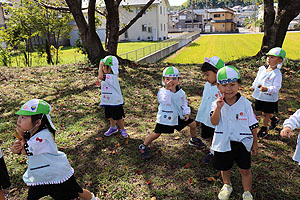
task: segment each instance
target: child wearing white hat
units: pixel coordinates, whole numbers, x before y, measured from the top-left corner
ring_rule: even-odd
[[[191,110],[188,104],[185,93],[179,86],[179,80],[180,74],[177,68],[170,66],[163,70],[162,84],[165,85],[159,91],[157,96],[158,96],[159,105],[158,110],[156,122],[157,122],[154,132],[147,136],[143,143],[139,147],[139,151],[143,159],[147,159],[150,157],[149,152],[148,146],[152,141],[157,139],[162,133],[170,134],[174,133],[174,130],[180,131],[187,126],[191,127],[190,128],[190,132],[191,138],[189,142],[190,145],[195,146],[202,148],[206,146],[200,139],[196,137],[196,122],[192,119],[190,117]]]
[[[280,121],[278,117],[275,117],[274,113],[278,113],[278,97],[279,91],[281,87],[282,81],[282,75],[280,71],[286,56],[286,52],[280,47],[275,47],[270,50],[267,54],[267,65],[261,66],[258,71],[257,76],[252,84],[251,90],[254,90],[253,95],[252,95],[255,100],[255,111],[261,111],[263,116],[263,125],[260,130],[258,134],[259,137],[266,137],[268,134],[268,125],[270,130],[274,129],[278,125]],[[270,120],[271,122],[270,127],[269,124]]]
[[[0,145],[0,178],[1,176],[0,181],[0,200],[5,200],[5,195],[3,190],[9,188],[11,184],[10,181],[9,176],[5,162],[1,151],[1,142]]]
[[[51,107],[47,102],[39,99],[33,99],[26,102],[19,110],[16,114],[18,115],[17,126],[17,134],[21,138],[15,141],[11,149],[13,153],[27,155],[27,161],[28,167],[23,176],[24,183],[29,187],[27,200],[36,200],[49,195],[55,199],[73,199],[79,197],[86,200],[95,200],[100,199],[95,197],[92,193],[87,190],[80,187],[76,181],[74,175],[74,170],[70,165],[66,156],[66,154],[58,150],[54,140],[56,130],[50,118]]]
[[[240,173],[242,177],[242,181],[244,192],[242,196],[243,200],[252,200],[253,198],[251,193],[252,187],[251,160],[251,151],[256,155],[258,147],[257,140],[257,130],[258,124],[250,102],[238,92],[241,82],[240,74],[236,68],[232,66],[227,66],[220,69],[217,74],[217,86],[220,91],[218,99],[212,103],[211,112],[211,123],[216,126],[211,148],[214,152],[214,162],[213,164],[216,169],[221,171],[222,179],[224,184],[218,195],[219,200],[227,200],[233,190],[230,179],[231,172],[234,162],[237,164]]]
[[[97,85],[101,85],[101,101],[100,106],[105,108],[105,117],[109,119],[110,123],[110,128],[103,134],[106,136],[110,136],[113,134],[118,132],[118,127],[117,129],[116,123],[118,123],[121,131],[121,135],[125,138],[129,137],[128,136],[127,132],[124,126],[124,119],[125,115],[123,107],[124,104],[122,94],[120,87],[118,78],[119,70],[118,59],[114,56],[109,55],[100,61]]]
[[[283,125],[283,129],[280,134],[282,138],[283,137],[287,137],[290,138],[291,134],[292,134],[292,130],[293,130],[300,127],[300,109],[294,113],[294,114],[284,121]],[[300,133],[298,136],[296,149],[294,154],[293,156],[293,160],[295,160],[300,166]]]
[[[214,56],[210,58],[205,58],[205,61],[201,67],[201,71],[202,71],[207,81],[204,86],[204,88],[201,103],[199,107],[195,121],[196,121],[200,122],[201,126],[201,137],[205,139],[209,139],[209,142],[211,146],[211,144],[214,132],[215,126],[212,125],[210,119],[210,111],[211,105],[213,101],[217,100],[219,91],[217,87],[217,82],[216,75],[219,69],[220,69],[225,66],[224,61],[218,57]],[[210,163],[213,158],[213,151],[211,151],[203,160],[203,162],[207,164]]]

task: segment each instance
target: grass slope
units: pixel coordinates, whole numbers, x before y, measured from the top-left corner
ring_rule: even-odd
[[[142,161],[137,151],[138,145],[143,142],[144,138],[153,131],[158,104],[156,94],[160,86],[161,74],[165,64],[147,66],[131,67],[123,67],[120,76],[120,82],[125,102],[124,108],[126,113],[125,124],[130,135],[127,145],[119,133],[106,139],[103,134],[108,128],[108,122],[104,117],[103,109],[99,108],[100,90],[95,84],[97,71],[82,65],[68,65],[33,68],[7,68],[1,67],[0,74],[1,85],[0,90],[0,136],[3,141],[2,148],[12,182],[8,199],[15,200],[26,199],[27,189],[22,181],[22,175],[27,168],[25,156],[14,155],[8,150],[15,140],[12,135],[16,128],[17,116],[14,114],[23,103],[32,98],[43,98],[53,106],[52,118],[57,129],[56,142],[60,149],[66,153],[71,164],[74,168],[77,179],[82,186],[92,191],[102,199],[150,199],[154,197],[158,199],[215,199],[222,184],[221,179],[207,179],[207,177],[215,176],[216,172],[212,167],[200,163],[209,150],[199,150],[188,145],[189,134],[188,129],[169,135],[164,135],[150,145],[153,158],[148,161]],[[290,139],[283,139],[278,136],[279,130],[273,130],[268,138],[259,141],[260,154],[253,158],[252,168],[253,174],[253,192],[255,199],[299,199],[300,171],[296,163],[291,159],[296,143],[296,134]],[[279,115],[282,121],[299,108],[300,98],[297,88],[300,82],[298,62],[289,61],[289,71],[284,71],[283,87],[280,94]],[[181,84],[186,92],[192,111],[192,118],[195,118],[201,99],[202,92],[205,81],[198,66],[186,65],[178,65],[181,75]],[[240,61],[232,63],[240,69],[243,79],[241,93],[251,99],[250,85],[256,74],[258,65],[262,65],[261,61]],[[241,199],[242,191],[241,178],[235,166],[232,175],[232,182],[234,189],[231,199]],[[293,109],[289,113],[288,108]]]
[[[227,35],[201,35],[201,37],[194,42],[189,45],[166,59],[165,58],[165,62],[176,63],[202,63],[205,57],[219,56],[221,58],[225,61],[229,61],[238,59],[246,57],[250,55],[255,55],[260,49],[262,41],[263,34],[229,34]],[[300,33],[287,33],[283,46],[287,53],[287,58],[292,59],[300,59],[300,47]]]

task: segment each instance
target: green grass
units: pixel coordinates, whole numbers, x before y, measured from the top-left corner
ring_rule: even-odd
[[[219,56],[221,58],[226,62],[233,60],[239,59],[244,57],[253,56],[259,51],[262,43],[263,34],[232,34],[228,35],[203,35],[197,40],[165,60],[165,62],[174,63],[203,63],[205,57]],[[288,59],[300,59],[300,33],[287,33],[283,46],[283,49],[286,50]]]
[[[12,184],[8,198],[14,200],[26,199],[27,190],[22,180],[22,175],[27,167],[25,156],[13,155],[8,148],[14,143],[13,133],[16,129],[16,123],[17,117],[15,113],[23,103],[32,98],[42,98],[49,102],[54,109],[51,114],[53,122],[57,129],[56,142],[59,148],[66,153],[71,164],[75,170],[76,177],[81,186],[90,190],[102,199],[143,199],[150,200],[152,196],[161,199],[198,199],[215,200],[222,185],[220,177],[213,181],[207,181],[207,177],[216,176],[216,171],[209,165],[200,164],[202,160],[207,153],[209,149],[201,150],[188,145],[189,135],[188,129],[168,135],[163,135],[150,145],[152,157],[149,161],[142,161],[137,151],[138,145],[142,143],[145,137],[152,132],[154,128],[158,104],[156,95],[161,85],[161,74],[165,64],[150,64],[146,66],[123,66],[120,70],[120,83],[125,103],[124,108],[126,115],[125,122],[130,138],[127,145],[119,133],[107,138],[102,135],[109,126],[108,122],[105,118],[103,109],[99,108],[100,98],[100,89],[95,85],[97,70],[89,68],[85,64],[59,65],[57,66],[24,68],[0,67],[0,78],[1,82],[0,91],[0,138],[4,141],[1,147],[8,169]],[[271,131],[269,137],[259,141],[260,154],[253,156],[252,168],[253,176],[253,193],[255,199],[280,199],[288,200],[299,199],[300,171],[299,167],[291,158],[295,149],[297,134],[288,139],[279,138],[279,129]],[[299,108],[300,100],[298,89],[300,84],[299,61],[288,61],[288,70],[283,69],[283,83],[280,95],[279,110],[279,115],[281,122]],[[198,65],[185,65],[177,64],[181,74],[180,82],[187,95],[192,112],[191,117],[195,118],[200,102],[205,81]],[[231,63],[240,70],[243,81],[240,93],[253,101],[249,88],[256,75],[257,67],[263,64],[265,60],[239,60]],[[236,200],[241,199],[242,192],[241,178],[236,167],[234,167],[231,180],[234,188],[231,199]],[[191,161],[191,166],[185,169],[185,165]],[[287,108],[292,108],[293,112],[289,112]]]

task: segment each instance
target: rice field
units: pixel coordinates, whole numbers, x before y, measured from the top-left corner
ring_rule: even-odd
[[[263,34],[232,34],[228,35],[203,35],[194,42],[189,45],[168,58],[164,60],[164,62],[177,63],[202,63],[205,57],[218,56],[224,60],[225,62],[242,58],[255,55],[260,49],[262,41]],[[283,48],[287,53],[287,58],[294,59],[300,59],[300,32],[294,33],[287,33],[283,46]]]

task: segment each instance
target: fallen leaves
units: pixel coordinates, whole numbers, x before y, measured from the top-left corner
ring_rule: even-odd
[[[186,169],[190,168],[190,167],[192,164],[192,162],[187,163],[184,167]]]

